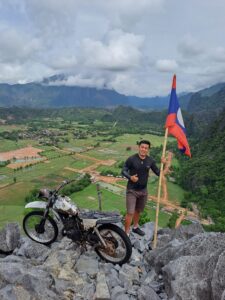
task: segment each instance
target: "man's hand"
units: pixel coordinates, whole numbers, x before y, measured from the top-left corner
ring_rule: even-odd
[[[164,157],[162,157],[161,160],[162,163],[165,164],[167,163],[167,159]]]
[[[139,179],[136,173],[135,175],[131,176],[130,179],[132,182],[137,182]]]
[[[163,174],[164,176],[170,174],[171,172],[169,168],[169,165],[167,160],[166,157],[162,157],[161,160],[162,164],[163,162],[164,167]]]

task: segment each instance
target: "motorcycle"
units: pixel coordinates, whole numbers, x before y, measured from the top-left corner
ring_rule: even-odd
[[[125,263],[130,259],[132,252],[132,246],[129,238],[123,230],[115,224],[121,221],[121,217],[117,215],[113,216],[103,216],[96,218],[85,217],[75,204],[71,200],[68,196],[60,195],[59,191],[67,185],[76,180],[64,180],[55,190],[41,189],[37,197],[48,201],[36,201],[28,203],[25,208],[39,209],[26,214],[23,220],[23,227],[24,231],[28,237],[36,242],[46,245],[49,245],[57,239],[60,226],[62,235],[67,237],[73,241],[79,243],[87,251],[87,244],[92,246],[100,258],[108,262],[121,265]]]

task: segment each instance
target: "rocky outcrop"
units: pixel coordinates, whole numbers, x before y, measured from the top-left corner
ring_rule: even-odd
[[[159,247],[151,252],[145,254],[145,258],[154,269],[158,275],[162,275],[166,293],[169,299],[196,300],[200,299],[209,300],[220,300],[225,289],[225,278],[224,273],[222,270],[225,264],[225,234],[212,232],[210,233],[204,233],[202,229],[199,225],[191,225],[186,227],[181,227],[176,230],[161,230],[159,237]]]
[[[129,263],[122,266],[109,264],[102,261],[90,247],[86,252],[66,237],[56,242],[49,247],[38,244],[20,235],[18,225],[10,224],[0,232],[0,247],[5,251],[14,251],[9,255],[1,255],[0,262],[0,300],[22,299],[39,300],[49,299],[70,300],[93,299],[132,300],[136,299],[141,300],[177,300],[212,300],[225,300],[225,233],[205,233],[200,225],[196,224],[179,228],[175,230],[165,229],[159,230],[157,249],[151,250],[150,246],[153,235],[154,223],[147,223],[142,228],[146,233],[143,238],[131,233],[130,237],[133,247],[133,252]]]
[[[4,229],[0,231],[0,254],[8,254],[10,253],[18,246],[20,237],[20,232],[18,224],[14,223],[9,223],[11,224],[7,224]]]

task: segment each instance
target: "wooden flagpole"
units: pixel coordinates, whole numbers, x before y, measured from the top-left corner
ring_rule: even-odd
[[[157,200],[156,215],[155,224],[154,233],[153,248],[156,248],[157,242],[157,238],[158,224],[159,206],[160,205],[161,189],[162,182],[163,170],[164,165],[161,161],[160,173],[159,180],[158,191]],[[168,129],[167,127],[165,131],[164,142],[163,147],[162,158],[165,158],[166,149],[168,133]]]

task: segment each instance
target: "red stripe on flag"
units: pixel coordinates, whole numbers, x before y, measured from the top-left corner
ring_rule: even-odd
[[[176,123],[172,126],[168,127],[168,133],[176,137],[178,145],[178,148],[181,150],[185,149],[184,153],[190,157],[191,157],[191,154],[188,142],[185,134],[181,127],[177,124]]]
[[[176,75],[174,75],[173,78],[172,88],[175,89],[176,89]]]
[[[167,116],[165,127],[166,127],[166,128],[174,125],[176,121],[176,117],[177,117],[176,113],[172,113]]]

